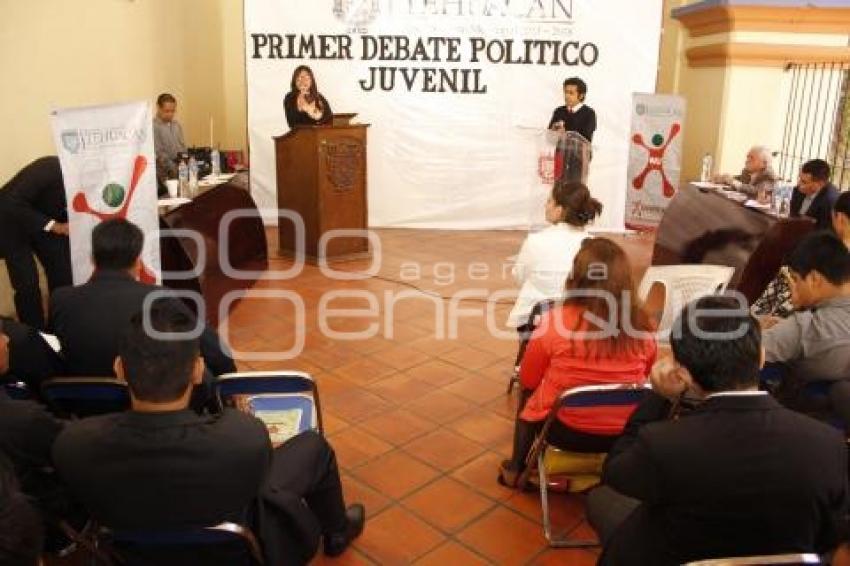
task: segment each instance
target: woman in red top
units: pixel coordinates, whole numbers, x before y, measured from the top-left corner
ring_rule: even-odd
[[[604,238],[586,239],[573,262],[572,271],[566,282],[566,300],[543,316],[528,345],[521,363],[520,376],[523,390],[515,428],[512,458],[501,464],[499,482],[513,487],[524,466],[526,457],[551,408],[563,391],[580,386],[644,382],[656,358],[656,345],[651,321],[636,296],[629,262],[623,250],[612,241]],[[580,452],[607,452],[624,426],[634,407],[591,407],[563,410],[548,433],[548,442],[563,449]]]

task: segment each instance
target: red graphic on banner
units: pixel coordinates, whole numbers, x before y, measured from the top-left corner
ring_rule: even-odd
[[[141,155],[137,155],[133,165],[133,169],[129,191],[122,207],[116,212],[110,213],[106,213],[94,210],[90,205],[85,194],[81,191],[76,194],[72,200],[72,204],[73,210],[79,213],[92,215],[102,221],[118,218],[126,219],[129,208],[139,181],[147,166],[147,161],[145,157]],[[156,275],[142,263],[140,270],[140,281],[147,284],[156,284]]]
[[[643,188],[647,176],[653,171],[658,171],[661,176],[664,196],[668,198],[672,197],[676,190],[666,177],[663,165],[663,160],[665,152],[675,136],[680,132],[681,128],[680,123],[673,123],[666,141],[659,147],[650,147],[644,142],[643,137],[640,133],[634,134],[632,138],[633,143],[646,149],[648,153],[647,163],[642,171],[633,179],[632,184],[635,189],[639,190]]]

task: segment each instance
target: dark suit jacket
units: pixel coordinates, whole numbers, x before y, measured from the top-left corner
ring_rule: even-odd
[[[245,524],[270,465],[272,451],[266,428],[258,419],[234,410],[226,410],[218,416],[200,416],[190,410],[163,413],[142,413],[131,411],[84,419],[69,424],[56,440],[52,455],[57,470],[75,497],[79,499],[99,523],[114,529],[161,529],[216,524],[227,520]],[[183,563],[209,564],[210,557]],[[228,564],[224,557],[220,557],[215,564]]]
[[[814,199],[805,215],[812,218],[817,222],[816,229],[821,230],[826,229],[830,229],[832,225],[832,218],[831,214],[835,203],[840,193],[832,183],[828,183],[819,192]],[[792,194],[790,205],[790,216],[796,217],[800,216],[800,211],[805,195],[795,187]]]
[[[51,451],[55,440],[62,429],[62,423],[49,414],[44,406],[32,401],[11,400],[0,388],[0,451],[12,462],[23,491],[36,500],[40,508],[48,514],[66,516],[71,506],[63,488],[56,479],[52,471]]]
[[[114,376],[113,365],[118,349],[118,340],[133,315],[141,311],[146,297],[149,293],[166,288],[141,283],[135,280],[127,273],[115,271],[96,271],[87,283],[74,287],[64,287],[56,290],[51,297],[48,329],[60,339],[67,374],[81,376]],[[214,375],[236,371],[232,358],[222,350],[218,336],[211,328],[207,327],[201,336],[201,353],[208,369]]]
[[[555,108],[548,127],[551,129],[554,124],[559,121],[564,121],[566,131],[574,131],[580,134],[590,142],[597,126],[595,110],[584,104],[577,112],[570,113],[565,105]]]
[[[653,394],[633,413],[624,433],[606,458],[602,481],[622,493],[643,502],[613,534],[600,559],[600,564],[677,564],[702,558],[828,550],[836,543],[836,531],[847,510],[847,449],[840,433],[828,426],[782,407],[770,396],[735,396],[710,398],[692,413],[675,421],[650,422],[664,418],[670,404]]]
[[[57,156],[48,156],[37,159],[18,172],[0,191],[0,218],[3,223],[10,222],[24,233],[31,236],[43,230],[46,224],[51,220],[67,222],[67,209],[65,191],[59,160]]]

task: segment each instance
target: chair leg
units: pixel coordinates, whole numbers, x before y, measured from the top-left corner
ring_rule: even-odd
[[[548,479],[545,467],[545,455],[546,449],[539,451],[537,462],[538,475],[544,535],[551,548],[580,548],[601,546],[598,540],[588,540],[572,539],[567,536],[557,537],[553,534],[549,507],[548,492]]]
[[[519,383],[519,366],[515,366],[511,374],[507,388],[506,394],[510,395],[514,387],[516,385]]]

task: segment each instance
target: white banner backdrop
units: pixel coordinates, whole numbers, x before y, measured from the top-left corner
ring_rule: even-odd
[[[51,119],[54,141],[59,156],[68,204],[71,254],[74,284],[79,285],[87,281],[93,271],[91,256],[91,231],[101,221],[116,218],[126,218],[140,227],[145,234],[145,245],[143,250],[141,281],[148,283],[160,282],[159,224],[152,131],[152,117],[148,102],[131,103],[55,110]]]
[[[307,64],[313,69],[319,89],[335,112],[357,112],[360,123],[369,123],[368,176],[370,226],[470,229],[525,227],[540,214],[530,209],[539,200],[528,195],[541,188],[537,141],[556,107],[564,104],[562,84],[565,78],[578,75],[589,85],[586,103],[595,109],[598,121],[589,180],[591,191],[606,207],[597,227],[623,228],[631,92],[655,90],[663,0],[245,0],[246,61],[252,192],[261,208],[276,208],[275,162],[272,137],[287,132],[282,103],[296,65]]]
[[[679,187],[682,153],[683,128],[686,102],[682,97],[671,95],[635,94],[633,98],[631,126],[632,130],[627,181],[627,192],[625,221],[627,228],[650,229],[657,227],[667,206]]]

